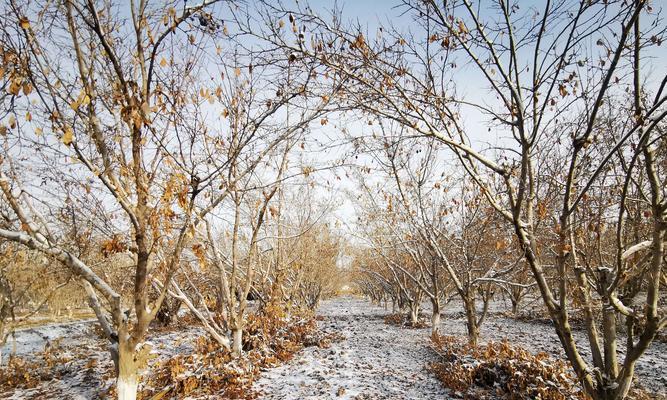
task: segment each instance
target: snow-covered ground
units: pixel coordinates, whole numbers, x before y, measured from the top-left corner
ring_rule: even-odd
[[[40,326],[17,330],[14,335],[10,337],[5,345],[1,349],[3,355],[14,354],[20,356],[38,352],[43,350],[47,344],[57,341],[67,340],[69,345],[74,345],[86,340],[90,336],[89,332],[93,327],[94,319],[87,319],[87,320],[65,323],[51,323]],[[8,357],[4,357],[2,361],[6,363]]]
[[[513,344],[523,347],[534,353],[542,352],[564,359],[565,355],[555,331],[550,321],[546,320],[534,321],[527,321],[519,320],[505,316],[507,307],[503,307],[502,302],[494,302],[490,308],[491,312],[485,320],[481,328],[480,337],[480,342],[508,340]],[[635,365],[635,382],[644,389],[662,397],[667,397],[667,342],[654,341],[646,352]],[[462,336],[466,335],[465,319],[462,306],[453,302],[444,310],[440,332],[444,335]],[[583,356],[589,359],[589,364],[593,358],[588,350],[588,340],[584,332],[574,330],[574,337]],[[619,337],[618,348],[620,353],[624,355],[625,337]],[[537,302],[532,308],[536,309],[541,306]]]
[[[428,348],[430,330],[402,328],[385,324],[382,318],[388,311],[357,298],[343,297],[324,302],[318,313],[324,317],[319,326],[327,332],[342,332],[347,340],[334,344],[330,349],[308,348],[288,363],[265,372],[254,387],[263,394],[259,398],[277,399],[413,399],[448,398],[447,393],[424,367],[433,357]],[[543,351],[555,357],[565,357],[552,325],[547,323],[519,321],[502,315],[503,305],[495,302],[482,328],[480,342],[508,339],[514,344],[519,345],[535,353]],[[636,365],[637,378],[643,388],[655,394],[667,395],[667,343],[656,342]],[[441,334],[465,336],[465,319],[460,306],[453,303],[447,306],[442,319]],[[578,332],[575,338],[585,344],[585,337]]]
[[[426,364],[435,358],[428,348],[428,329],[405,329],[385,324],[382,318],[388,312],[363,300],[351,297],[343,297],[323,302],[318,313],[324,319],[318,323],[327,332],[339,332],[346,338],[327,349],[315,347],[307,348],[289,362],[264,372],[254,387],[263,399],[447,399],[446,392],[438,381],[424,369]]]
[[[434,361],[434,355],[429,349],[429,328],[411,329],[384,324],[383,318],[389,311],[358,298],[341,297],[323,302],[318,314],[322,316],[319,325],[325,332],[341,334],[346,338],[325,349],[315,346],[304,349],[286,364],[264,371],[253,388],[261,399],[448,399],[447,392],[425,368],[429,361]],[[51,381],[44,382],[35,388],[0,393],[0,398],[19,399],[97,399],[113,381],[112,368],[105,341],[91,338],[92,322],[78,323],[49,325],[17,332],[15,346],[10,342],[3,350],[5,358],[12,349],[22,356],[41,352],[48,343],[66,362],[60,366]],[[562,358],[562,351],[553,329],[549,323],[521,321],[503,316],[503,304],[496,303],[481,330],[481,341],[507,339],[534,352],[543,351]],[[655,342],[636,366],[639,385],[654,393],[667,396],[667,343]],[[160,359],[192,352],[194,339],[204,334],[197,326],[174,332],[155,332],[150,339]],[[459,305],[452,303],[445,309],[440,332],[451,335],[465,336],[465,321]],[[577,333],[576,338],[584,343],[584,337]]]
[[[91,331],[95,329],[95,320],[70,323],[53,324],[17,331],[15,343],[11,338],[3,350],[5,363],[10,353],[29,359],[31,354],[38,356],[42,354],[46,347],[56,360],[49,373],[49,377],[46,381],[42,376],[34,387],[16,389],[4,392],[0,391],[0,399],[22,400],[31,399],[87,400],[106,398],[105,394],[114,381],[113,366],[108,349],[108,341],[99,338]],[[188,354],[194,352],[194,341],[206,333],[198,327],[192,327],[173,332],[154,332],[150,338],[156,358],[150,361],[150,365],[167,359],[176,354]],[[32,375],[38,371],[25,371]]]

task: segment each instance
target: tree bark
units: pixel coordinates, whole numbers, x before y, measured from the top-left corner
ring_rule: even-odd
[[[432,309],[431,322],[431,334],[434,335],[438,333],[440,328],[440,321],[441,317],[440,312],[440,306],[439,301],[433,301]]]
[[[511,303],[511,307],[512,315],[516,317],[518,315],[519,307],[519,300],[512,297],[510,299]]]
[[[133,349],[129,348],[129,343],[122,341],[125,343],[120,344],[118,348],[117,374],[116,387],[118,400],[136,400],[138,385],[138,367]]]
[[[242,353],[242,332],[243,332],[242,328],[234,328],[232,332],[233,332],[232,348],[232,352],[235,357],[239,357]]]
[[[468,338],[469,342],[472,346],[476,346],[478,341],[479,331],[477,322],[475,305],[474,300],[464,302],[465,309],[467,321],[467,326]]]
[[[412,325],[416,325],[418,321],[419,313],[419,308],[420,310],[419,304],[415,302],[416,303],[411,304],[410,307],[410,321]]]

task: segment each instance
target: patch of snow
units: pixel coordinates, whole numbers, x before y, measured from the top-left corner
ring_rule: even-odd
[[[372,306],[363,300],[351,297],[342,297],[323,302],[318,313],[324,318],[319,324],[324,331],[342,333],[347,339],[333,344],[330,348],[308,347],[289,362],[263,372],[253,389],[260,393],[259,398],[266,399],[420,399],[433,398],[448,399],[447,391],[425,368],[428,362],[436,360],[428,348],[428,330],[418,329],[407,329],[386,325],[382,318],[387,312],[381,308]]]

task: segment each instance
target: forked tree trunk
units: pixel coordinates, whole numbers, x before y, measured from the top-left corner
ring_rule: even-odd
[[[520,301],[517,299],[513,297],[510,297],[512,315],[516,317],[518,314]]]
[[[412,325],[415,325],[418,321],[420,306],[419,308],[419,303],[415,302],[410,305],[410,321]]]

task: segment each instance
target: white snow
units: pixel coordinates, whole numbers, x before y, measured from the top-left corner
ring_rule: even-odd
[[[344,297],[323,302],[319,312],[325,319],[319,322],[321,328],[328,332],[340,332],[347,338],[333,345],[328,349],[313,347],[306,348],[290,362],[266,371],[254,386],[262,399],[368,399],[391,398],[411,399],[446,398],[447,390],[424,368],[428,362],[435,360],[428,348],[428,330],[403,329],[385,324],[382,318],[387,312],[362,300],[350,297]]]
[[[324,331],[344,333],[347,339],[333,345],[330,349],[308,348],[288,363],[266,371],[253,387],[261,393],[260,398],[273,399],[376,399],[399,398],[403,399],[448,398],[447,391],[424,368],[427,363],[433,360],[433,355],[428,349],[430,328],[418,329],[402,328],[385,324],[382,317],[390,312],[360,299],[343,297],[324,302],[319,312],[325,319],[319,323]],[[551,324],[536,321],[526,322],[503,316],[504,306],[498,302],[489,307],[491,311],[481,329],[480,343],[506,339],[535,353],[543,351],[555,357],[565,357]],[[655,342],[636,365],[636,378],[643,388],[655,394],[667,395],[667,343]],[[465,318],[461,306],[453,302],[444,308],[440,334],[466,336]],[[581,343],[587,343],[582,332],[575,332],[575,338]]]
[[[342,334],[346,339],[335,343],[329,348],[309,347],[303,350],[287,363],[263,372],[253,389],[260,393],[259,399],[401,399],[448,398],[448,392],[425,368],[429,361],[436,361],[429,347],[430,328],[410,329],[385,324],[382,318],[390,312],[356,297],[341,297],[323,302],[319,312],[323,319],[317,323],[326,332]],[[71,324],[50,325],[16,332],[16,353],[23,356],[40,353],[48,342],[60,354],[71,357],[71,361],[58,366],[59,378],[44,382],[34,389],[20,389],[7,393],[0,393],[0,398],[17,399],[57,398],[80,399],[98,398],[113,382],[113,367],[109,357],[107,341],[93,338],[89,331],[94,325],[89,322],[79,322]],[[521,321],[504,316],[505,306],[495,302],[481,330],[480,341],[509,339],[513,343],[524,347],[533,352],[543,351],[558,357],[564,357],[551,323],[534,321]],[[655,394],[667,395],[667,343],[655,342],[637,364],[637,379],[641,386]],[[196,337],[206,334],[201,328],[194,327],[175,332],[157,332],[147,339],[153,346],[152,351],[160,356],[151,362],[162,362],[176,354],[192,354]],[[451,303],[445,307],[441,324],[441,334],[465,336],[465,318],[459,304]],[[13,346],[10,342],[3,350],[6,360]],[[577,341],[586,342],[581,332],[574,332]]]

